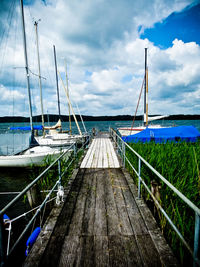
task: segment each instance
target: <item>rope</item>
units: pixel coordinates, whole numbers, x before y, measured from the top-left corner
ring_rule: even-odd
[[[81,120],[85,133],[87,133],[87,132],[83,119],[81,114],[77,103],[75,102],[77,109],[79,113],[79,115],[81,119]]]
[[[43,213],[41,217],[40,215],[40,226],[42,229],[42,223],[44,218],[44,214],[46,209],[46,203],[43,210]]]
[[[0,195],[13,194],[19,194],[21,192],[0,192]]]
[[[9,221],[13,222],[23,217],[24,217],[31,212],[38,209],[40,206],[40,205],[36,207],[27,212],[22,214],[15,218]],[[46,202],[48,203],[53,200],[57,198],[55,197],[51,199]]]
[[[141,88],[139,97],[136,109],[132,124],[130,131],[130,135],[131,134],[131,130],[133,127],[135,120],[137,112],[139,105],[139,104],[141,97],[142,91],[144,86],[145,76],[144,76]]]

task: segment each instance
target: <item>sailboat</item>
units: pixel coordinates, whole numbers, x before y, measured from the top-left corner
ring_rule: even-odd
[[[31,96],[30,89],[29,72],[28,61],[26,43],[25,22],[24,19],[23,0],[20,0],[21,11],[22,23],[22,31],[23,37],[24,51],[25,65],[27,84],[28,95],[29,101],[30,123],[31,134],[29,144],[28,143],[28,148],[18,153],[14,153],[13,155],[1,155],[0,158],[0,167],[26,167],[34,165],[41,165],[43,164],[46,157],[49,156],[53,159],[57,158],[62,152],[60,149],[54,149],[48,146],[40,147],[34,137],[34,129],[32,119],[32,113]]]
[[[63,82],[63,85],[67,98],[69,110],[71,110],[78,130],[79,134],[73,134],[72,136],[71,129],[71,121],[69,121],[70,123],[70,134],[63,131],[62,130],[62,126],[61,119],[59,119],[57,123],[53,126],[49,127],[44,126],[42,130],[48,130],[48,131],[47,135],[46,133],[41,136],[35,137],[36,140],[40,146],[61,147],[69,146],[70,145],[76,142],[78,144],[83,144],[88,136],[88,134],[83,134],[80,128],[70,100],[69,95],[68,85],[67,70],[66,73],[67,87],[66,89]],[[60,110],[59,88],[58,85],[57,66],[56,53],[55,46],[53,46],[54,54],[55,69],[56,77],[57,92],[58,104],[58,109],[59,117],[61,117]],[[69,119],[70,117],[70,112],[69,114]]]
[[[147,57],[147,48],[145,48],[145,66],[144,85],[144,110],[143,121],[143,125],[142,125],[138,127],[122,127],[117,129],[121,135],[121,136],[125,136],[137,134],[147,128],[161,128],[162,126],[158,124],[156,125],[149,125],[150,120],[151,121],[158,120],[168,117],[168,115],[163,115],[150,117],[148,114],[148,76]],[[143,85],[142,86],[143,88]],[[137,109],[136,110],[137,112]]]
[[[118,130],[122,136],[122,139],[126,142],[135,143],[139,142],[146,143],[153,141],[156,143],[177,142],[183,141],[186,142],[197,142],[200,138],[200,134],[198,130],[193,126],[166,127],[162,127],[161,125],[149,125],[148,123],[149,121],[161,119],[169,115],[150,117],[148,115],[148,79],[147,56],[147,48],[145,48],[145,66],[144,89],[145,87],[144,94],[144,125],[140,127],[136,127],[118,128]]]

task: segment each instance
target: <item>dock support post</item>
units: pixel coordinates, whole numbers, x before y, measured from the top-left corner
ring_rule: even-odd
[[[4,246],[4,242],[3,237],[4,239],[3,229],[4,231],[3,226],[3,215],[1,215],[0,218],[0,265],[1,267],[4,266],[5,262],[5,253]]]
[[[138,166],[138,198],[142,197],[141,196],[141,160],[139,157]]]
[[[196,259],[197,261],[198,259],[199,243],[200,226],[200,218],[198,214],[196,212],[195,214],[195,226],[194,241],[194,249],[193,256],[194,260],[193,263],[193,267],[196,267],[197,265]]]

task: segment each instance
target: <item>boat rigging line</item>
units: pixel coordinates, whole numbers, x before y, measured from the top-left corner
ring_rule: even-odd
[[[135,120],[139,105],[142,93],[144,85],[145,77],[146,76],[144,76],[141,88],[139,98],[138,100],[136,109],[132,124],[131,128],[130,129],[130,133],[131,135],[131,130],[133,127]]]

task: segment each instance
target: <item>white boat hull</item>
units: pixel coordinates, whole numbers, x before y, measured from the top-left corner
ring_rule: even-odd
[[[85,135],[71,135],[63,133],[57,133],[59,134],[49,135],[44,136],[46,137],[41,136],[35,137],[36,140],[40,146],[60,147],[70,146],[71,144],[75,143],[75,142],[79,144],[83,143],[86,137]]]
[[[121,136],[125,136],[132,135],[136,134],[146,129],[148,127],[146,126],[142,126],[138,127],[129,127],[119,128],[117,129],[121,135]],[[162,126],[160,125],[149,125],[148,128],[162,128]]]
[[[64,152],[64,150],[54,149],[48,148],[50,147],[43,147],[38,146],[38,147],[31,148],[23,152],[22,154],[9,156],[0,156],[0,167],[23,167],[40,166],[45,164],[45,159],[49,156],[53,160],[54,160]],[[67,153],[65,158],[69,158],[70,153],[71,152]]]

